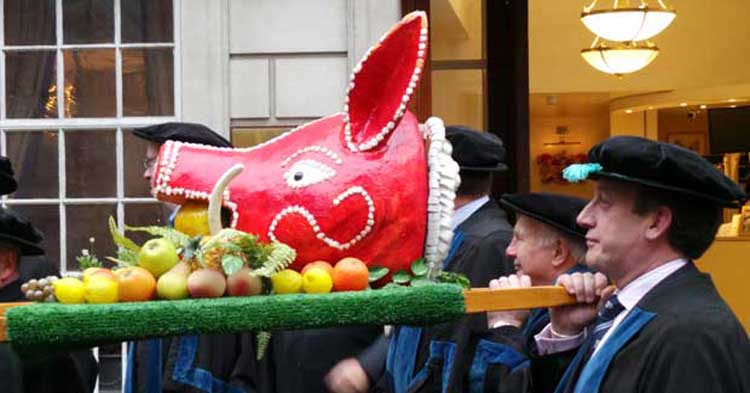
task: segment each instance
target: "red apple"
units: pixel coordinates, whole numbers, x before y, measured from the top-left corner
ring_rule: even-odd
[[[263,287],[262,278],[251,275],[252,270],[248,267],[243,267],[242,269],[227,277],[227,293],[231,296],[249,296],[261,294]]]

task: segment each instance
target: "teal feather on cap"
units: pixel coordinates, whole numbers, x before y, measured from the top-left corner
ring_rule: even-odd
[[[567,167],[563,171],[563,178],[570,182],[574,183],[583,181],[587,179],[591,173],[597,173],[603,170],[603,168],[600,164],[596,163],[587,163],[585,164],[573,164]]]

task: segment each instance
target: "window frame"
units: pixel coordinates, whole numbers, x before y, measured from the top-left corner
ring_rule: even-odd
[[[181,14],[182,0],[172,0],[173,35],[171,43],[121,43],[121,0],[113,0],[114,13],[113,17],[114,39],[112,43],[85,44],[63,44],[63,0],[55,0],[56,45],[15,45],[5,46],[4,27],[4,3],[0,1],[0,155],[7,155],[7,133],[28,131],[56,131],[58,136],[58,194],[56,198],[24,198],[18,199],[3,195],[0,202],[3,208],[10,206],[57,205],[59,214],[59,235],[60,258],[58,262],[61,273],[68,273],[67,246],[67,218],[66,207],[73,205],[115,204],[118,224],[122,231],[125,220],[125,206],[130,204],[161,203],[152,197],[125,197],[124,149],[123,130],[182,119],[182,99]],[[115,117],[65,118],[65,105],[57,105],[57,117],[38,119],[8,119],[6,112],[6,88],[5,55],[6,51],[54,50],[56,58],[56,86],[64,86],[65,73],[63,51],[71,49],[115,49]],[[150,48],[171,48],[173,57],[173,98],[174,116],[123,117],[123,88],[122,49],[146,49]],[[98,129],[108,132],[115,130],[115,143],[116,193],[115,197],[71,198],[66,196],[66,165],[65,135],[67,131],[85,130],[94,132]],[[124,389],[128,356],[127,343],[121,343],[121,389]],[[65,102],[64,89],[57,88],[57,103]],[[96,383],[95,392],[100,392],[100,374]],[[99,348],[94,348],[94,355],[99,362]]]

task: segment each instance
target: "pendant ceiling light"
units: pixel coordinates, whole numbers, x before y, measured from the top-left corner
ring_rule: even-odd
[[[597,0],[595,0],[589,6],[585,7],[581,15],[582,22],[588,29],[598,36],[607,40],[617,42],[629,42],[646,40],[658,34],[670,25],[676,16],[675,10],[666,7],[661,0],[657,1],[661,8],[651,7],[643,0],[638,6],[630,6],[629,1],[624,6],[620,6],[619,1],[615,0],[612,8],[595,8]]]
[[[595,45],[590,48],[581,50],[581,55],[585,61],[593,67],[600,71],[618,76],[630,73],[635,72],[645,67],[655,59],[659,52],[656,46],[648,44],[633,44],[620,44],[614,47],[609,47],[604,44]]]

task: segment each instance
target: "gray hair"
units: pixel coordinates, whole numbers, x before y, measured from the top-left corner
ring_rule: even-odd
[[[558,240],[562,240],[566,242],[573,258],[578,264],[583,264],[587,248],[584,239],[565,233],[549,225],[534,219],[536,226],[536,238],[537,244],[543,247],[551,247],[555,246]]]

